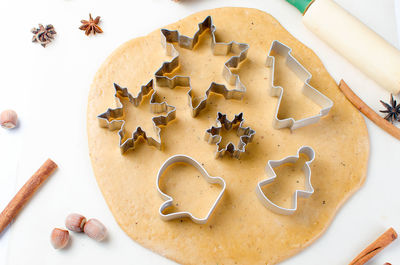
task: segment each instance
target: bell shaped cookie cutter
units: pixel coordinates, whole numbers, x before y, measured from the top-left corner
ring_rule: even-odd
[[[222,157],[228,152],[233,158],[240,159],[241,154],[246,151],[246,145],[252,141],[256,131],[248,127],[243,126],[244,121],[243,117],[243,113],[236,115],[232,121],[228,120],[226,115],[218,112],[216,122],[218,126],[213,126],[207,130],[205,136],[205,140],[210,144],[217,144],[216,158]],[[221,131],[224,129],[228,131],[236,128],[236,135],[240,137],[239,143],[236,148],[234,144],[230,142],[223,148],[220,148],[220,144],[222,140]]]
[[[123,88],[114,83],[115,93],[114,97],[115,97],[117,103],[117,107],[113,109],[110,108],[105,112],[97,116],[100,127],[108,128],[110,130],[118,130],[121,152],[124,153],[131,149],[135,149],[137,141],[141,137],[146,141],[148,145],[156,147],[158,149],[162,149],[162,145],[160,133],[162,129],[158,126],[166,125],[176,117],[176,108],[164,102],[159,103],[158,100],[157,94],[153,88],[153,79],[147,84],[143,86],[135,98],[129,93],[127,88]],[[166,113],[166,115],[160,115],[152,118],[153,125],[157,136],[157,139],[147,136],[145,131],[139,126],[135,130],[130,138],[124,140],[126,135],[125,128],[125,116],[121,99],[124,98],[128,99],[130,103],[137,107],[142,101],[144,96],[151,94],[150,103],[150,111],[155,114]]]
[[[267,179],[259,182],[256,189],[256,193],[260,201],[264,206],[273,211],[279,214],[288,215],[293,214],[297,209],[297,198],[299,197],[308,198],[315,192],[311,183],[311,170],[310,165],[313,161],[315,157],[315,152],[311,147],[307,146],[302,146],[298,151],[296,156],[289,156],[280,160],[269,160],[266,167],[266,174],[270,177]],[[293,197],[292,202],[292,208],[285,208],[278,205],[272,202],[265,194],[262,190],[262,187],[271,183],[277,178],[274,168],[282,165],[288,163],[295,163],[299,158],[300,154],[304,154],[308,157],[308,161],[306,161],[303,167],[303,171],[305,175],[305,190],[296,190]]]
[[[267,67],[272,67],[271,76],[272,83],[270,92],[271,96],[278,97],[278,103],[273,124],[274,128],[279,129],[287,127],[292,130],[318,122],[320,118],[327,115],[333,106],[333,102],[327,97],[309,84],[312,76],[305,68],[305,67],[298,62],[291,53],[292,49],[277,40],[274,40],[271,45],[267,59],[266,64]],[[278,54],[282,56],[286,59],[286,65],[296,74],[298,78],[304,82],[302,89],[303,94],[322,108],[319,114],[299,120],[296,120],[292,118],[280,119],[278,116],[282,98],[284,91],[283,87],[279,86],[275,86],[274,82],[275,64],[275,58],[272,54]]]
[[[198,24],[198,29],[192,38],[182,35],[176,30],[161,29],[161,36],[162,44],[168,55],[173,57],[172,61],[164,62],[162,65],[155,73],[155,77],[157,85],[163,87],[175,88],[176,86],[189,87],[187,94],[193,117],[197,116],[206,106],[210,92],[216,93],[224,96],[225,99],[234,99],[241,100],[247,89],[240,80],[239,75],[232,73],[231,68],[237,68],[241,62],[246,59],[249,45],[244,43],[240,43],[233,41],[226,43],[217,42],[215,35],[216,28],[213,23],[211,16],[207,16],[204,21]],[[197,106],[193,106],[193,95],[190,78],[189,76],[182,76],[178,75],[170,78],[165,75],[179,68],[179,51],[174,46],[175,42],[179,47],[192,50],[199,41],[200,35],[209,30],[212,37],[211,48],[214,55],[226,55],[230,53],[239,54],[232,57],[225,62],[222,74],[224,78],[230,85],[234,85],[235,89],[229,90],[225,85],[212,82],[206,91],[204,96]]]
[[[206,224],[214,210],[221,199],[224,193],[226,188],[226,184],[223,178],[217,177],[211,177],[201,164],[194,159],[188,156],[184,155],[174,155],[166,160],[158,171],[156,184],[158,193],[163,200],[165,200],[163,204],[159,207],[159,215],[163,221],[167,221],[175,219],[189,217],[194,223],[201,224]],[[195,217],[192,213],[184,211],[185,212],[177,212],[165,214],[164,211],[169,207],[173,205],[173,198],[163,192],[160,187],[160,179],[163,174],[168,168],[170,166],[176,163],[184,163],[189,164],[195,167],[202,175],[207,182],[213,184],[219,184],[222,188],[216,200],[205,217],[203,218],[199,218]]]

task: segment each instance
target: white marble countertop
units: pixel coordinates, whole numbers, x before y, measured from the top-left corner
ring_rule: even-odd
[[[316,52],[337,82],[343,77],[360,97],[376,110],[380,109],[379,99],[389,99],[389,94],[361,73],[305,28],[301,21],[301,14],[283,0],[249,0],[245,1],[211,0],[188,0],[179,4],[166,0],[112,0],[16,0],[0,2],[0,23],[3,29],[0,45],[0,110],[11,108],[16,110],[20,116],[20,127],[12,131],[0,130],[0,209],[3,209],[15,192],[49,156],[61,167],[35,196],[10,228],[0,235],[0,264],[18,265],[27,264],[111,264],[172,264],[174,263],[145,249],[128,238],[117,225],[106,205],[95,182],[88,155],[86,128],[86,106],[89,87],[97,68],[114,49],[127,40],[144,35],[161,26],[166,25],[197,11],[224,6],[236,6],[253,7],[266,11],[276,17],[288,31]],[[284,264],[346,264],[371,241],[391,225],[400,232],[400,201],[399,197],[400,177],[400,143],[366,119],[371,141],[371,150],[368,176],[363,188],[344,205],[325,234],[303,252],[288,260]],[[54,251],[49,242],[50,230],[55,226],[63,226],[63,219],[69,212],[81,212],[100,219],[109,227],[111,238],[106,244],[99,244],[78,236],[68,251]],[[398,48],[400,27],[396,28],[395,5],[400,22],[400,0],[362,0],[335,0],[341,5]],[[53,23],[58,33],[55,42],[45,49],[31,43],[30,29],[38,23]],[[77,28],[89,12],[102,16],[105,34],[92,38],[86,38]],[[400,240],[386,249],[369,264],[400,263]]]

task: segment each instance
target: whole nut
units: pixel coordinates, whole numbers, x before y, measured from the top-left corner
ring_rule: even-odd
[[[76,213],[71,213],[73,214],[68,215],[66,219],[65,224],[67,228],[68,229],[74,232],[83,232],[83,228],[86,222],[86,218],[85,217],[81,215]]]
[[[68,243],[69,239],[69,233],[68,231],[63,229],[56,228],[52,230],[51,237],[51,243],[55,249],[61,249],[65,247]]]
[[[0,123],[1,127],[8,129],[12,129],[12,128],[16,127],[18,118],[17,113],[13,110],[6,110],[0,113]]]
[[[107,230],[105,226],[99,221],[96,219],[89,219],[86,223],[84,227],[84,232],[91,238],[96,239],[94,240],[100,241],[104,240],[107,234]]]

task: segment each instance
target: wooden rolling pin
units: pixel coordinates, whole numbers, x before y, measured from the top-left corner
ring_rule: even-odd
[[[360,21],[338,5],[332,0],[286,0],[303,13],[303,23],[316,35],[368,76],[374,80],[389,92],[396,94],[400,92],[400,51],[390,44]]]

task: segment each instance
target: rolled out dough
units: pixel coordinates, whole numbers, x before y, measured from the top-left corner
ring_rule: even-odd
[[[98,70],[93,82],[88,101],[87,124],[91,161],[98,184],[109,207],[120,226],[131,238],[147,248],[178,262],[184,264],[275,264],[295,254],[317,239],[329,225],[339,207],[361,186],[365,179],[369,149],[369,141],[365,123],[361,115],[345,98],[316,55],[287,32],[271,15],[255,9],[241,8],[222,8],[198,12],[165,28],[178,30],[183,34],[192,36],[200,22],[208,15],[212,16],[217,29],[217,40],[227,42],[233,40],[250,44],[248,58],[236,71],[247,88],[243,101],[227,100],[214,94],[210,96],[207,108],[196,118],[192,118],[187,102],[187,88],[157,88],[157,93],[169,103],[177,107],[177,119],[163,128],[161,136],[165,147],[162,151],[142,143],[134,150],[122,155],[120,151],[117,131],[111,131],[99,127],[96,116],[110,107],[115,107],[113,81],[128,88],[133,95],[137,94],[141,85],[149,81],[163,61],[168,60],[161,44],[159,29],[146,36],[128,41],[113,52]],[[334,106],[329,115],[316,124],[292,132],[288,129],[275,130],[271,125],[278,99],[269,95],[271,70],[264,65],[271,42],[276,39],[292,47],[294,56],[313,74],[311,84],[334,101]],[[210,175],[223,177],[227,184],[226,192],[208,223],[204,225],[198,225],[186,219],[163,222],[158,215],[158,208],[163,202],[157,192],[155,184],[158,169],[167,158],[175,154],[187,154],[202,163]],[[258,200],[255,191],[258,181],[267,178],[264,169],[268,159],[278,159],[295,154],[301,145],[310,145],[316,152],[316,158],[312,165],[312,183],[316,191],[309,199],[299,199],[297,212],[290,216],[278,215],[265,208]],[[175,209],[191,211],[196,215],[203,215],[213,203],[219,187],[205,183],[196,171],[188,165],[178,165],[165,172],[162,189],[175,198]],[[213,157],[217,147],[203,140],[205,131],[213,125],[218,111],[226,113],[229,119],[240,112],[244,113],[245,125],[257,130],[253,142],[248,145],[246,153],[238,160],[226,156],[220,160]],[[181,67],[173,74],[191,74],[195,97],[201,97],[211,81],[224,83],[222,76],[223,64],[228,57],[211,55],[209,34],[205,33],[197,47],[192,51],[181,49]],[[319,111],[300,92],[301,85],[281,60],[277,60],[279,83],[285,88],[284,100],[281,106],[283,116],[303,117]],[[274,201],[284,204],[303,181],[293,168],[293,174],[286,174],[287,170],[279,170],[278,175],[279,181],[269,189]],[[148,108],[128,106],[126,116],[129,129],[141,125],[151,131],[151,122],[146,115]],[[237,137],[226,132],[223,138],[238,142]]]

